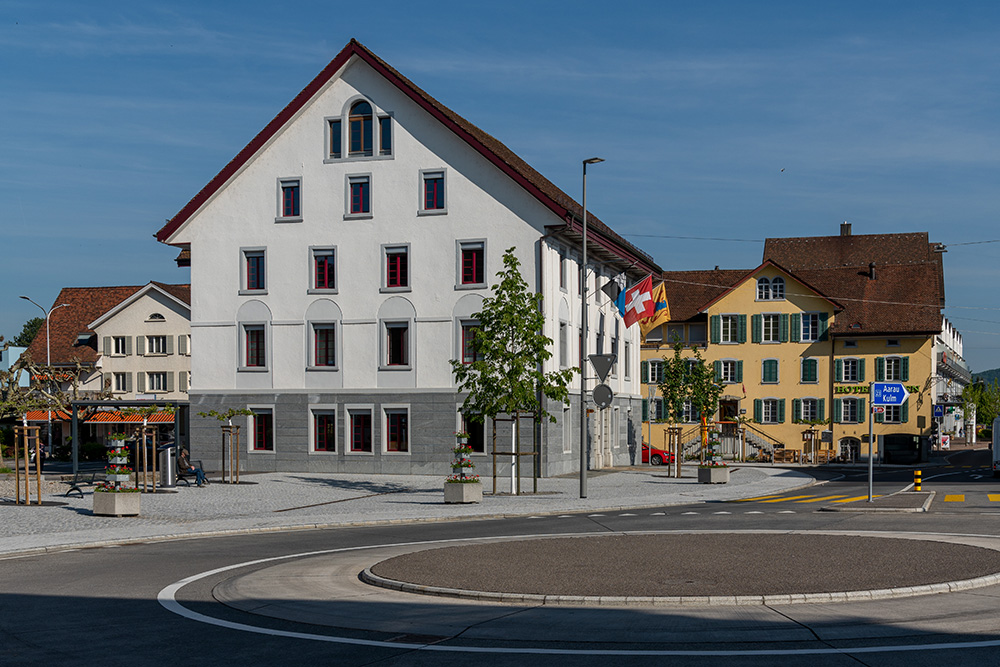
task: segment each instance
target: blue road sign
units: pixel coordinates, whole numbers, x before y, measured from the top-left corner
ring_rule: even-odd
[[[945,412],[944,405],[933,405],[933,409],[932,418],[942,418],[945,416]]]
[[[872,405],[877,406],[901,406],[905,402],[909,395],[905,387],[902,383],[887,382],[874,382],[872,390]]]

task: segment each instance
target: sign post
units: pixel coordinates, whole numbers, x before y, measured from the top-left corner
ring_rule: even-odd
[[[874,451],[873,425],[874,415],[879,407],[878,412],[884,412],[884,406],[902,406],[908,398],[908,392],[902,383],[894,382],[872,382],[870,386],[871,404],[869,412],[869,455],[868,478],[868,502],[873,502],[873,473]]]

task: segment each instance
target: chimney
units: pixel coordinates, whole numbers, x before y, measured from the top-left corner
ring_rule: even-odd
[[[841,224],[840,236],[852,236],[852,224],[846,221]]]
[[[870,262],[869,265],[869,278],[870,280],[874,280],[876,279],[875,262]]]

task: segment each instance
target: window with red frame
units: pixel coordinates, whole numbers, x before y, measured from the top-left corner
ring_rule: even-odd
[[[335,339],[335,333],[336,329],[334,324],[313,324],[314,334],[314,366],[320,367],[322,366],[329,367],[336,366]]]
[[[349,117],[349,151],[351,156],[371,156],[373,152],[373,111],[371,105],[364,101],[359,101],[352,106]]]
[[[335,253],[333,249],[321,250],[318,249],[313,251],[314,269],[314,287],[317,289],[336,289],[335,258]]]
[[[245,252],[246,266],[246,290],[263,290],[266,288],[265,277],[265,255],[263,251]]]
[[[466,364],[472,363],[482,359],[475,347],[475,333],[478,328],[478,324],[462,324],[462,362]]]
[[[462,274],[461,279],[462,285],[481,284],[485,283],[484,250],[483,243],[476,243],[474,244],[462,244],[461,249]]]
[[[350,186],[350,214],[363,214],[370,213],[370,181],[368,177],[351,177],[349,182]]]
[[[314,451],[332,452],[336,451],[336,414],[333,412],[314,412]]]
[[[245,325],[245,337],[246,367],[266,367],[265,331],[264,325]]]
[[[409,364],[408,357],[408,323],[403,322],[401,323],[386,323],[386,340],[387,344],[386,353],[386,364],[389,366],[405,366]]]
[[[281,185],[282,197],[282,217],[300,217],[300,181],[282,181]]]
[[[407,411],[403,410],[386,410],[387,432],[387,450],[391,452],[408,452],[408,418]]]
[[[371,413],[368,411],[349,411],[351,432],[350,441],[351,451],[358,452],[372,452],[372,426]]]
[[[273,413],[269,410],[253,410],[253,449],[256,451],[273,451],[274,447],[273,432]]]
[[[406,248],[392,248],[386,250],[386,287],[391,288],[408,287],[408,252]]]
[[[435,210],[442,210],[445,208],[444,185],[444,175],[440,172],[426,173],[423,178],[424,186],[424,210],[428,211]]]

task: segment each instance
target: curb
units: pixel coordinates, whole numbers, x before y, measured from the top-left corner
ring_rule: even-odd
[[[865,504],[858,505],[853,507],[849,505],[829,506],[821,507],[819,511],[862,513],[922,513],[927,512],[936,494],[935,490],[920,493],[926,493],[927,497],[920,507],[907,507],[901,508],[869,506]],[[908,486],[900,491],[882,497],[886,498],[907,492],[913,487],[912,483]],[[855,501],[860,503],[865,501]]]

